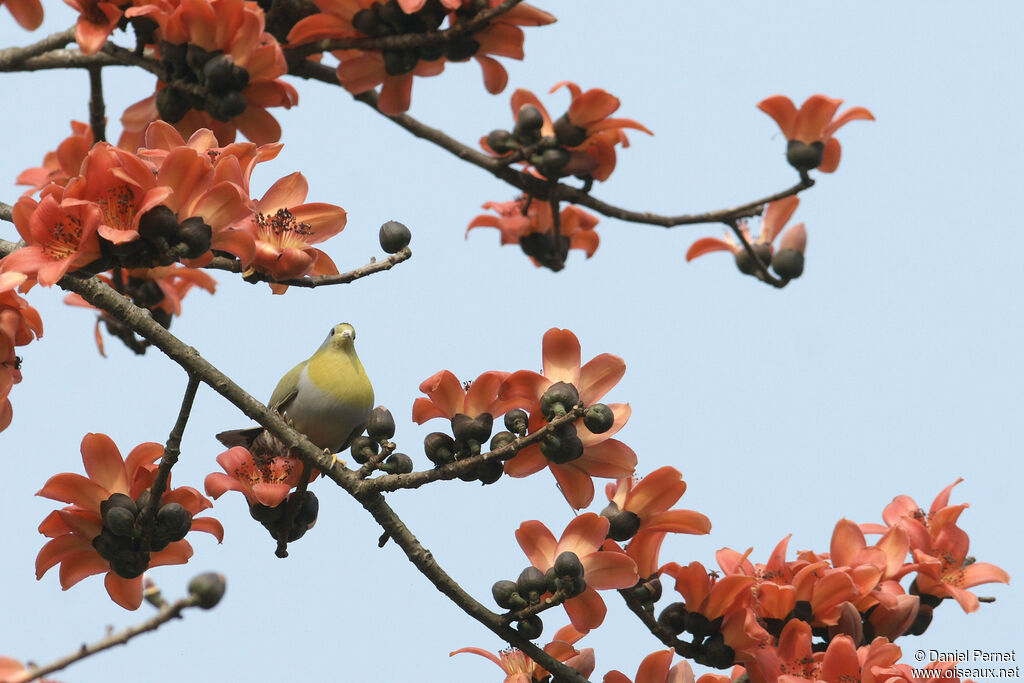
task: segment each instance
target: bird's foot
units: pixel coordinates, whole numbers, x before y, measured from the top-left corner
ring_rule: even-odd
[[[339,464],[343,467],[347,466],[344,460],[339,457],[337,453],[333,453],[330,449],[324,449],[324,454],[330,456],[332,459],[332,465]]]

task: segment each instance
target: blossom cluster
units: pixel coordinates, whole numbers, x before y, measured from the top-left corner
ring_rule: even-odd
[[[204,531],[223,541],[223,528],[215,518],[197,515],[213,505],[196,490],[187,486],[171,488],[168,480],[167,489],[158,500],[151,500],[158,469],[156,463],[164,454],[164,447],[156,443],[142,443],[124,458],[111,438],[103,434],[87,434],[80,445],[86,476],[73,473],[61,473],[50,478],[36,495],[70,504],[50,513],[39,526],[39,531],[49,539],[36,558],[36,575],[39,579],[52,567],[60,565],[59,575],[61,587],[66,590],[86,577],[104,573],[106,591],[115,602],[126,609],[135,610],[141,605],[143,596],[143,572],[150,567],[186,563],[193,553],[192,547],[184,538],[189,531]]]

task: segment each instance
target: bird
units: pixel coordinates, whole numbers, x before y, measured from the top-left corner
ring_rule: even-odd
[[[356,353],[354,346],[356,331],[350,323],[341,323],[332,327],[325,340],[313,355],[293,368],[281,378],[271,396],[267,407],[278,412],[298,431],[304,434],[312,443],[328,452],[335,454],[347,447],[352,439],[363,431],[373,407],[374,397],[373,387]],[[231,430],[217,434],[216,438],[227,447],[242,445],[249,448],[264,431],[262,427]]]

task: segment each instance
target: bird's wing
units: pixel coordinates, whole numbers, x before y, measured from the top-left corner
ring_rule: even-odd
[[[299,378],[308,361],[304,361],[296,366],[285,375],[282,378],[277,385],[268,403],[269,408],[278,412],[282,412],[297,394]]]
[[[254,427],[250,428],[229,430],[214,435],[223,445],[229,448],[237,446],[242,446],[248,449],[256,438],[260,436],[264,431],[264,427]]]

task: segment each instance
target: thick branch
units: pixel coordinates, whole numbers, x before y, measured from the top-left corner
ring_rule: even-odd
[[[75,40],[75,30],[74,27],[52,34],[33,44],[23,47],[11,47],[0,50],[0,71],[17,70],[18,66],[27,60],[47,52],[60,49]]]
[[[88,69],[90,83],[89,116],[91,128],[93,132],[94,142],[106,141],[106,123],[105,106],[102,79],[102,67],[95,66]]]
[[[76,49],[59,49],[12,64],[5,64],[0,61],[0,72],[24,72],[55,69],[103,67],[110,66],[126,66],[123,62],[103,53],[87,55]]]
[[[146,621],[117,633],[112,634],[90,645],[83,645],[74,652],[51,663],[41,667],[32,667],[26,673],[27,677],[16,679],[25,683],[62,669],[80,660],[112,647],[124,644],[140,634],[155,630],[172,619],[180,618],[183,610],[198,605],[200,598],[193,595],[162,607],[156,615]]]
[[[578,672],[555,659],[506,624],[503,617],[490,611],[468,594],[437,564],[429,550],[425,549],[390,507],[380,493],[371,492],[357,497],[359,501],[403,551],[416,568],[439,590],[469,615],[504,640],[516,647],[556,676],[557,680],[578,683],[587,683],[587,679]]]

